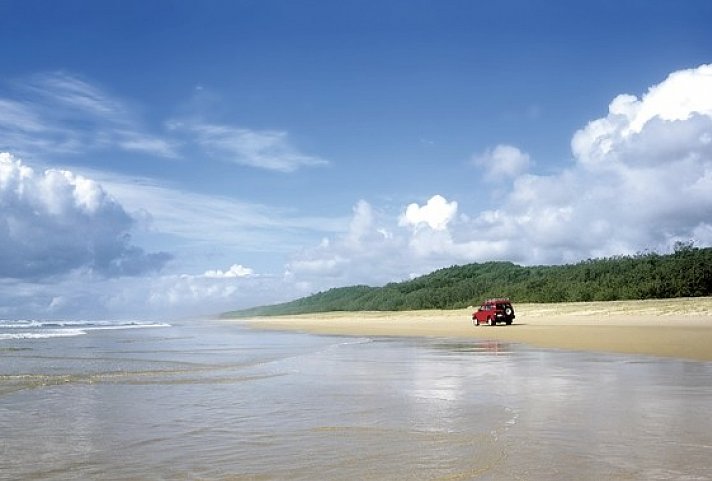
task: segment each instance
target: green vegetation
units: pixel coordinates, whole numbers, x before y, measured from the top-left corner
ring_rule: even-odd
[[[678,243],[673,254],[643,253],[636,255],[582,261],[574,265],[524,267],[508,262],[491,262],[444,268],[410,281],[388,284],[382,287],[359,286],[336,288],[290,302],[225,313],[223,317],[293,314],[334,311],[391,311],[425,309],[456,309],[478,304],[483,298],[507,296],[514,302],[569,302],[712,296],[712,248],[695,248],[692,243]]]

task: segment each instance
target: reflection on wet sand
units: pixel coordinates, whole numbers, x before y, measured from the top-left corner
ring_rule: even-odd
[[[545,348],[652,355],[708,361],[712,360],[712,298],[542,304],[517,304],[517,320],[510,326],[485,326],[473,327],[471,323],[471,309],[385,312],[332,312],[303,315],[264,317],[241,321],[260,329],[273,329],[336,335],[373,336],[393,336],[470,339],[526,344]]]
[[[314,480],[499,480],[710,479],[709,460],[712,444],[712,422],[707,412],[712,402],[712,363],[534,349],[502,341],[376,337],[359,338],[251,331],[226,325],[175,326],[175,337],[113,332],[102,334],[91,356],[75,356],[86,339],[49,343],[28,351],[4,351],[0,387],[0,428],[3,432],[2,475],[10,479],[53,479]],[[1,391],[3,386],[22,383],[21,373],[58,380],[73,375],[72,382],[51,382],[12,391]],[[145,344],[141,354],[132,348],[139,339]]]

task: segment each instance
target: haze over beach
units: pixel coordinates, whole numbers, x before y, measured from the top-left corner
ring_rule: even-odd
[[[0,480],[429,481],[712,480],[712,296],[712,142],[712,1],[471,1],[101,0],[0,0]],[[451,301],[450,311],[334,312],[254,319],[241,314],[263,306],[339,301],[341,293],[369,293],[374,305],[414,308],[405,281],[435,288],[432,279],[451,283],[437,298]],[[473,327],[471,311],[496,287],[495,296],[512,296],[517,315],[514,325]],[[629,299],[613,302],[547,303],[551,301]],[[237,319],[215,319],[228,311]]]

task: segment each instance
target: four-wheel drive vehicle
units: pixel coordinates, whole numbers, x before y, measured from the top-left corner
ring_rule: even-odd
[[[483,302],[477,311],[473,312],[472,317],[473,325],[477,326],[481,324],[485,324],[493,326],[500,322],[504,322],[508,325],[512,324],[515,317],[514,309],[508,298],[497,298],[495,299],[489,299]]]

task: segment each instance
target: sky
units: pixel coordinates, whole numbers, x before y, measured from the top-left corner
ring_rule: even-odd
[[[651,251],[668,253],[678,241],[712,247],[712,1],[702,0],[538,1],[302,1],[0,0],[0,318],[129,318],[195,316],[290,300],[334,287],[402,281],[451,265],[506,260],[522,265],[558,264]]]

